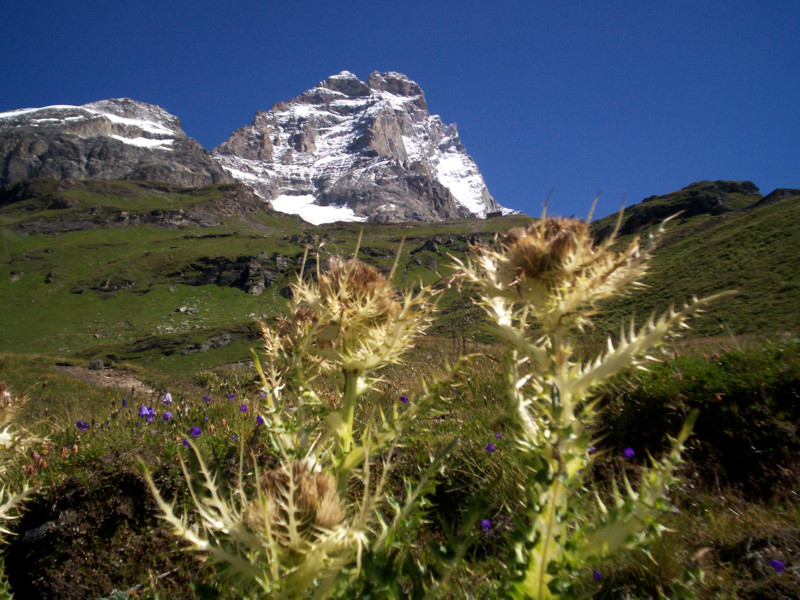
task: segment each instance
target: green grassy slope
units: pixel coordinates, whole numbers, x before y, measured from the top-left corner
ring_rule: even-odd
[[[341,223],[315,227],[292,217],[238,204],[231,186],[212,186],[191,191],[134,182],[88,182],[59,185],[54,182],[33,181],[21,199],[0,195],[0,322],[2,351],[135,361],[170,372],[183,373],[245,358],[253,339],[252,317],[274,317],[286,308],[285,293],[300,267],[305,246],[321,247],[320,256],[352,254],[363,228],[360,257],[389,272],[401,240],[405,240],[395,280],[401,287],[436,281],[449,273],[449,255],[464,256],[476,235],[489,242],[496,233],[530,221],[528,216],[514,216],[487,220],[469,219],[440,223],[367,224]],[[697,209],[697,200],[708,205],[706,184],[642,203],[628,210],[644,231],[651,223],[639,213],[658,203],[662,212],[690,208],[681,218],[675,219],[654,258],[646,289],[608,304],[591,337],[616,333],[632,313],[639,322],[655,311],[682,304],[694,294],[701,296],[735,288],[740,294],[720,300],[694,328],[693,335],[758,335],[800,330],[800,196],[756,207],[758,194],[741,194],[741,184],[733,184],[729,193],[715,181],[715,204],[706,212]],[[282,261],[276,280],[255,296],[242,285],[186,284],[211,261],[258,258]],[[451,288],[445,296],[436,332],[457,338],[482,339],[482,316],[465,294]],[[158,215],[178,209],[210,217],[205,225],[162,222],[121,225],[114,220],[121,212]],[[72,220],[84,222],[84,229],[55,233],[37,233],[37,223]],[[593,224],[597,232],[609,229],[613,215]],[[198,345],[219,339],[212,347],[197,351]]]
[[[388,272],[402,239],[406,239],[397,272],[398,284],[433,283],[446,269],[448,251],[463,255],[471,235],[477,233],[491,239],[494,233],[530,220],[522,215],[490,220],[470,219],[438,224],[334,224],[317,228],[295,218],[266,211],[238,213],[223,206],[230,186],[213,186],[196,190],[169,190],[131,182],[87,182],[59,191],[55,182],[36,181],[30,198],[0,205],[0,287],[2,351],[107,358],[110,354],[125,360],[140,360],[168,371],[185,372],[248,357],[247,331],[254,317],[274,317],[287,306],[282,294],[301,266],[305,246],[320,247],[322,259],[331,254],[353,255],[360,231],[364,230],[360,256]],[[189,285],[181,282],[184,274],[198,272],[201,260],[260,256],[283,256],[286,264],[275,282],[257,296],[237,287],[213,284]],[[155,224],[115,225],[113,214],[194,208],[203,211],[203,203],[214,206],[208,210],[217,225],[176,227]],[[76,218],[92,221],[92,228],[56,233],[27,234],[32,224]],[[232,330],[239,333],[234,343],[208,352],[185,354],[186,348]]]
[[[701,297],[725,290],[738,290],[737,295],[720,299],[694,327],[693,335],[742,335],[800,331],[800,196],[767,205],[731,211],[721,215],[699,215],[675,223],[669,230],[654,257],[650,274],[644,281],[647,287],[626,298],[609,303],[599,326],[616,330],[629,314],[634,313],[641,319],[658,310],[681,305],[695,295]]]

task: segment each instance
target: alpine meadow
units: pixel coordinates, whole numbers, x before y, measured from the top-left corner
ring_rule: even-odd
[[[0,439],[1,598],[84,599],[562,599],[800,599],[800,189],[780,188],[764,195],[752,181],[699,181],[595,220],[587,197],[585,218],[524,214],[497,203],[453,126],[430,114],[420,86],[398,72],[372,73],[364,82],[346,70],[256,116],[210,152],[185,134],[177,118],[158,106],[125,98],[0,113]]]

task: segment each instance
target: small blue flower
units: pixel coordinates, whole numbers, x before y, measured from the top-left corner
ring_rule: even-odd
[[[189,432],[192,437],[199,437],[202,433],[202,431],[200,427],[192,427]]]
[[[80,420],[76,422],[76,425],[79,431],[84,431],[89,428],[89,424],[86,422]]]
[[[164,404],[171,404],[173,401],[171,394],[168,392],[166,392],[163,397],[162,399]]]
[[[167,411],[162,416],[163,421],[166,422],[172,419],[173,418],[173,414],[171,412]]]
[[[632,458],[635,456],[635,452],[633,448],[631,447],[628,447],[624,448],[623,453],[626,458]]]
[[[256,418],[256,421],[257,425],[263,425],[265,421],[264,422],[264,418],[260,415],[259,414]]]
[[[226,396],[229,401],[231,401],[234,399],[235,395],[235,393],[233,392],[229,392]]]
[[[593,445],[588,448],[588,454],[594,454],[596,451],[596,447]]]
[[[209,403],[211,402],[211,398],[209,395],[205,395],[203,398],[203,399],[205,403]]]
[[[122,408],[126,408],[127,406],[127,399],[124,397],[122,400]]]
[[[777,573],[782,573],[785,569],[785,563],[782,561],[774,559],[772,559],[768,562]]]
[[[186,439],[185,438],[182,440],[182,444],[186,447],[191,447],[190,442]]]
[[[486,447],[486,451],[490,453],[494,452],[496,448],[495,447],[493,443],[489,443]]]
[[[239,441],[237,436],[234,433],[233,435],[232,433],[231,438],[234,442],[238,442]]]
[[[597,582],[601,581],[603,577],[603,575],[599,570],[595,569],[593,569],[592,574],[593,580]]]
[[[242,404],[244,405],[241,405],[239,410],[243,413],[247,411],[248,410],[246,405]]]
[[[400,401],[404,404],[408,404],[409,400],[409,398],[405,396],[401,396],[400,399]]]
[[[492,525],[490,520],[488,519],[483,519],[481,522],[481,526],[484,532],[488,532],[491,528]]]
[[[497,439],[501,439],[503,436],[503,434],[499,432],[495,433],[495,438]]]

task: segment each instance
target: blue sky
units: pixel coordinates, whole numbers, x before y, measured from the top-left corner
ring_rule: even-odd
[[[752,180],[765,194],[777,187],[800,187],[800,4],[799,0],[579,1],[358,1],[206,2],[30,1],[5,0],[0,7],[0,111],[54,104],[80,104],[111,97],[128,97],[159,105],[180,118],[185,131],[209,149],[223,141],[235,129],[251,122],[254,112],[291,98],[332,74],[348,69],[364,80],[372,71],[399,71],[421,84],[431,112],[457,124],[462,141],[479,166],[492,194],[502,204],[537,216],[551,189],[550,214],[585,216],[596,193],[601,193],[597,217],[655,194],[665,194],[702,179]]]

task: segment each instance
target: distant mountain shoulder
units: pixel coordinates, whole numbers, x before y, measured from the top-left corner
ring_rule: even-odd
[[[183,132],[178,118],[157,106],[124,98],[99,101],[80,106],[55,105],[41,108],[23,109],[0,113],[0,185],[33,178],[88,180],[149,180],[187,187],[208,185],[233,181],[198,143]]]
[[[799,190],[778,189],[763,198],[757,186],[749,181],[728,181],[720,180],[695,182],[677,191],[659,196],[655,195],[644,199],[641,203],[624,209],[620,229],[620,235],[637,233],[660,222],[669,217],[680,213],[680,219],[686,219],[700,215],[720,215],[733,211],[744,210],[800,194]],[[610,234],[617,223],[619,212],[593,222],[593,228],[597,235],[602,238]]]

